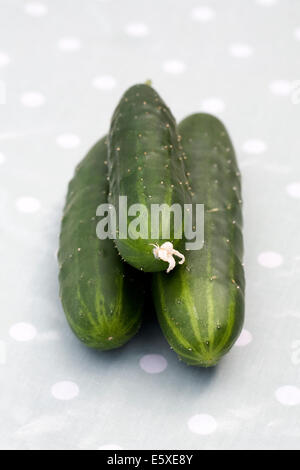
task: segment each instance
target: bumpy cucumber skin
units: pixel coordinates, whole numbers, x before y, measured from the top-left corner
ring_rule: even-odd
[[[230,350],[241,332],[244,319],[244,296],[245,284],[243,264],[243,249],[240,175],[233,147],[226,130],[221,122],[215,117],[205,114],[195,114],[183,120],[179,126],[179,132],[182,137],[182,143],[187,156],[186,169],[190,176],[194,203],[205,203],[204,247],[200,250],[188,252],[185,265],[167,276],[161,272],[153,276],[154,300],[160,324],[167,339],[181,360],[190,365],[209,367],[216,365],[222,356]]]
[[[139,329],[141,320],[143,289],[141,276],[136,277],[136,271],[123,263],[114,246],[112,240],[99,240],[96,234],[96,227],[97,223],[96,210],[99,204],[107,202],[108,185],[107,176],[107,141],[103,138],[90,151],[77,168],[74,177],[70,182],[61,226],[60,245],[58,256],[60,271],[59,276],[61,301],[68,321],[73,331],[78,338],[89,347],[104,350],[120,347],[130,339]]]
[[[140,84],[132,87],[125,92],[113,115],[109,136],[109,175],[110,185],[109,202],[119,209],[119,195],[128,197],[128,206],[136,203],[143,204],[150,210],[150,204],[166,204],[170,206],[176,203],[181,205],[189,200],[189,182],[184,170],[183,162],[185,157],[178,135],[174,117],[161,98],[150,85]],[[167,263],[154,258],[152,244],[160,245],[167,241],[172,241],[175,248],[182,250],[184,245],[182,239],[174,239],[173,218],[170,227],[170,239],[163,238],[160,230],[160,238],[134,239],[123,239],[117,238],[116,245],[123,259],[136,268],[149,272],[163,271],[168,267]],[[151,216],[147,219],[150,225]],[[128,217],[127,224],[131,221]],[[119,227],[117,223],[117,232]]]

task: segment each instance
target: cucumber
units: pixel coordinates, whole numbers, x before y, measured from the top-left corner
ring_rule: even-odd
[[[117,210],[116,245],[121,257],[135,268],[149,272],[155,272],[165,270],[168,266],[168,255],[175,255],[183,262],[184,258],[175,248],[183,248],[183,238],[179,239],[182,226],[178,229],[175,225],[173,217],[167,218],[169,208],[174,204],[179,204],[181,208],[183,203],[188,201],[189,182],[184,170],[183,162],[185,158],[177,131],[175,120],[169,109],[153,88],[147,84],[140,84],[132,87],[126,91],[116,109],[111,122],[108,145],[109,177],[110,186],[109,201]],[[131,224],[134,220],[120,204],[119,196],[127,196],[127,209],[134,204],[142,204],[146,211],[136,213],[141,217],[142,223],[146,224],[145,236],[137,238],[132,236]],[[158,224],[158,231],[154,237],[150,230],[154,217],[151,217],[151,206],[155,204],[166,204],[162,211],[164,220],[169,233],[163,232],[162,223]],[[173,269],[175,260],[171,259],[169,270]],[[125,217],[124,223],[119,221],[120,216]]]
[[[203,249],[188,252],[185,265],[167,276],[163,273],[157,273],[153,277],[154,300],[159,321],[163,331],[171,346],[182,360],[191,365],[208,367],[216,365],[222,356],[229,351],[240,334],[244,318],[244,293],[245,285],[243,265],[243,249],[240,175],[233,147],[225,127],[217,118],[206,114],[195,114],[185,119],[179,126],[179,132],[182,137],[182,143],[187,156],[186,169],[190,176],[193,195],[193,203],[205,204],[204,239]]]
[[[121,261],[112,241],[108,239],[100,240],[96,234],[96,210],[99,204],[107,202],[108,185],[107,176],[107,143],[103,137],[90,151],[77,168],[74,178],[70,182],[62,221],[60,239],[60,247],[58,255],[59,264],[60,296],[67,320],[76,336],[89,347],[104,350],[116,348],[124,344],[138,331],[141,321],[141,317],[143,297],[143,282],[139,273]]]

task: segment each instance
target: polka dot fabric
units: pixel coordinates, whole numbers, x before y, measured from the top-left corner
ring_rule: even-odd
[[[299,120],[300,116],[300,6],[297,1],[267,0],[241,0],[183,2],[179,0],[152,2],[141,0],[25,0],[19,1],[1,0],[0,29],[0,115],[4,116],[0,128],[0,252],[1,256],[0,327],[1,449],[40,450],[104,450],[157,449],[196,450],[299,449],[300,421],[300,250],[299,246],[300,162]],[[135,83],[150,80],[168,104],[178,121],[194,111],[212,113],[222,119],[231,134],[242,174],[244,213],[246,292],[245,324],[235,345],[215,370],[189,367],[179,361],[164,339],[153,311],[146,315],[140,333],[121,350],[103,353],[89,351],[74,337],[65,320],[59,298],[57,278],[57,253],[60,222],[67,185],[79,161],[96,140],[107,133],[112,113],[125,89]]]
[[[62,381],[64,382],[59,382],[53,385],[51,389],[51,392],[54,398],[58,400],[67,401],[74,399],[79,393],[79,388],[77,384],[73,382],[67,381]]]
[[[147,354],[142,357],[140,361],[140,366],[146,373],[153,374],[160,373],[164,371],[166,369],[167,365],[167,360],[162,355],[156,354]]]
[[[16,341],[26,342],[34,339],[36,335],[36,329],[33,325],[26,323],[18,323],[13,325],[10,329],[10,336]]]

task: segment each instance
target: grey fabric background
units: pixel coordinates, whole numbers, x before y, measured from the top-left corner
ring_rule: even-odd
[[[0,271],[0,449],[77,449],[119,448],[128,449],[300,449],[300,258],[299,235],[300,197],[299,128],[300,106],[300,5],[298,0],[125,0],[44,0],[38,1],[0,0],[0,252],[1,256]],[[129,85],[149,79],[170,106],[177,119],[200,110],[215,112],[225,123],[234,141],[243,177],[245,253],[247,292],[245,329],[237,345],[215,370],[205,370],[189,367],[179,362],[164,340],[153,315],[148,317],[139,335],[121,350],[102,354],[87,350],[69,331],[59,302],[56,255],[60,219],[67,185],[76,164],[94,142],[108,130],[110,116],[122,93]]]

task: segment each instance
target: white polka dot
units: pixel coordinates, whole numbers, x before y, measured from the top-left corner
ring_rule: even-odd
[[[5,53],[0,51],[0,67],[8,65],[10,62],[10,57]]]
[[[258,139],[250,139],[252,140],[247,140],[243,145],[243,151],[249,154],[259,154],[265,152],[267,148],[266,143]]]
[[[287,185],[286,190],[289,195],[294,198],[300,198],[300,182],[295,182]]]
[[[65,401],[74,399],[74,398],[78,396],[79,392],[79,388],[77,384],[73,382],[67,381],[63,381],[58,383],[57,383],[52,386],[51,391],[52,394],[56,399]]]
[[[58,42],[58,46],[60,50],[68,52],[71,52],[79,50],[81,47],[81,40],[75,37],[63,37],[65,38],[61,38]]]
[[[35,327],[32,325],[28,323],[17,323],[10,328],[10,332],[9,333],[12,338],[17,341],[24,342],[32,340],[36,337],[37,332]]]
[[[240,347],[248,345],[252,340],[252,335],[248,330],[244,329],[243,329],[238,339],[235,344],[235,346]]]
[[[113,89],[116,85],[117,83],[116,79],[112,76],[108,75],[103,75],[105,76],[101,76],[94,78],[93,82],[93,86],[98,89],[103,90],[109,90]]]
[[[142,23],[129,23],[125,28],[127,35],[135,37],[144,37],[148,35],[148,28],[146,24]]]
[[[6,159],[6,158],[4,154],[0,152],[0,164],[1,164],[5,163]]]
[[[168,60],[170,61],[166,61],[163,65],[163,70],[168,73],[173,74],[179,74],[183,73],[186,69],[186,67],[185,63],[179,60]]]
[[[21,102],[24,106],[29,107],[38,107],[42,106],[45,102],[45,97],[42,93],[38,92],[27,92],[21,95]]]
[[[162,355],[156,354],[150,354],[143,356],[140,360],[140,367],[146,372],[151,374],[160,373],[164,371],[166,369],[167,365],[167,361]]]
[[[188,426],[191,431],[197,434],[203,435],[207,435],[212,433],[216,430],[217,426],[216,420],[210,415],[206,414],[198,414],[191,417],[188,422]]]
[[[259,254],[258,259],[258,263],[262,266],[269,268],[275,268],[281,265],[283,261],[283,260],[282,256],[278,253],[270,251],[271,252],[263,252]]]
[[[63,134],[59,136],[58,136],[56,140],[57,144],[61,147],[67,149],[72,149],[78,147],[80,144],[80,139],[77,135],[73,134]]]
[[[276,81],[271,82],[269,86],[271,92],[276,95],[281,96],[289,96],[293,89],[293,85],[290,81],[284,80],[274,80]]]
[[[278,1],[276,0],[256,0],[256,3],[262,6],[269,6],[273,5]]]
[[[294,35],[295,39],[300,41],[300,27],[299,27],[294,31]]]
[[[123,448],[116,444],[105,444],[107,445],[103,445],[98,448],[98,450],[123,450]]]
[[[220,99],[215,97],[211,97],[204,100],[203,99],[202,106],[202,110],[208,113],[218,114],[219,113],[223,112],[225,108],[225,103]]]
[[[284,405],[291,406],[299,405],[300,403],[300,390],[298,387],[294,386],[286,385],[288,386],[283,386],[277,389],[275,393],[277,399],[280,403]]]
[[[47,6],[45,4],[38,2],[30,2],[32,3],[28,3],[25,7],[25,10],[28,15],[35,17],[41,17],[47,14],[48,10]]]
[[[37,212],[40,208],[41,206],[40,201],[35,198],[31,197],[22,197],[18,199],[17,198],[16,205],[17,209],[21,212],[28,213],[32,213]]]
[[[239,58],[246,58],[252,55],[253,53],[253,49],[250,45],[239,43],[235,43],[237,44],[232,44],[229,49],[230,54],[234,57]]]
[[[211,8],[207,6],[200,6],[194,8],[191,13],[191,16],[194,21],[205,22],[211,21],[215,16],[215,11]]]

